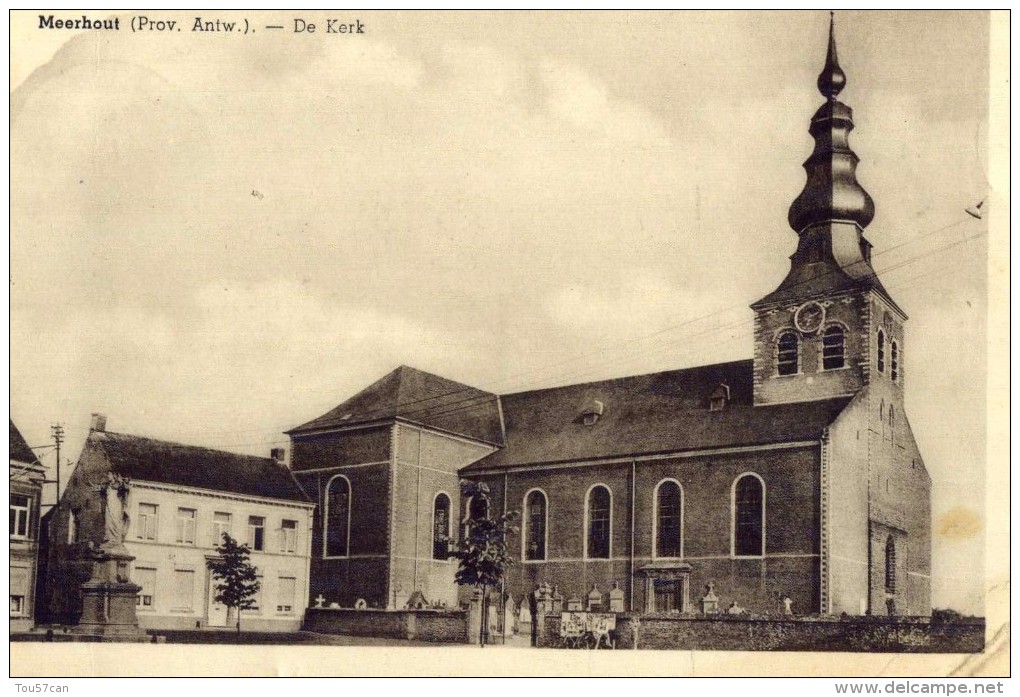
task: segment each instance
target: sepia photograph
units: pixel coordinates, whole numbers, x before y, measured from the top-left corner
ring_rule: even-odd
[[[10,420],[10,677],[651,676],[868,678],[884,689],[901,678],[1009,676],[1008,307],[1008,14],[984,11],[59,11],[10,12],[9,358]]]

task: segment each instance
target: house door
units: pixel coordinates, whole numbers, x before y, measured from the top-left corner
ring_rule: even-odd
[[[207,618],[206,625],[210,627],[227,627],[227,607],[215,601],[216,592],[214,580],[210,572],[209,577],[207,601]]]

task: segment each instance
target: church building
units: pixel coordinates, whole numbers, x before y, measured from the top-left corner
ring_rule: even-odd
[[[807,183],[789,208],[788,223],[798,238],[789,271],[774,291],[753,303],[754,337],[750,359],[499,396],[403,366],[322,416],[291,430],[293,475],[317,506],[313,523],[309,595],[350,608],[360,601],[372,607],[401,608],[418,591],[431,602],[457,603],[456,564],[445,553],[468,517],[519,510],[521,523],[509,541],[517,561],[507,578],[507,591],[517,600],[546,583],[564,598],[623,598],[624,609],[639,612],[699,612],[704,595],[755,613],[923,615],[931,614],[931,483],[903,407],[909,353],[904,328],[907,317],[883,286],[871,264],[871,243],[863,236],[874,215],[874,202],[856,179],[857,156],[848,143],[853,111],[837,98],[845,84],[831,28],[827,56],[817,84],[824,101],[810,121],[815,148],[805,164]],[[487,483],[488,499],[461,501],[459,479]]]

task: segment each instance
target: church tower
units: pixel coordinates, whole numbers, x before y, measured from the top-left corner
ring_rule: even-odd
[[[788,222],[799,238],[788,275],[775,290],[751,306],[755,314],[754,338],[754,402],[759,405],[824,399],[852,395],[865,386],[883,380],[895,395],[902,396],[904,347],[903,324],[907,318],[881,284],[871,264],[871,244],[863,235],[875,212],[873,200],[856,179],[857,156],[849,146],[849,134],[854,127],[851,108],[837,99],[847,80],[838,62],[833,23],[830,19],[828,52],[816,84],[825,101],[811,119],[809,131],[815,142],[814,150],[803,165],[808,177],[802,191],[789,208]]]

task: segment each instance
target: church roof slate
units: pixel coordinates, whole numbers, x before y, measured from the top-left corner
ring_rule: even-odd
[[[289,470],[272,459],[232,453],[143,437],[110,432],[92,432],[88,440],[105,454],[114,472],[132,479],[247,495],[304,502],[309,501],[293,478]]]
[[[503,445],[503,438],[497,395],[407,366],[401,366],[320,417],[287,431],[291,435],[323,429],[348,427],[354,425],[399,419],[463,436],[494,445]]]
[[[505,424],[506,447],[463,469],[463,473],[528,465],[577,461],[716,448],[761,445],[820,438],[822,432],[850,401],[850,397],[775,405],[753,406],[752,360],[745,360],[513,394],[501,397]],[[709,396],[721,383],[730,386],[730,400],[722,410],[709,410]],[[585,405],[595,399],[604,403],[604,413],[590,426],[582,416]]]

